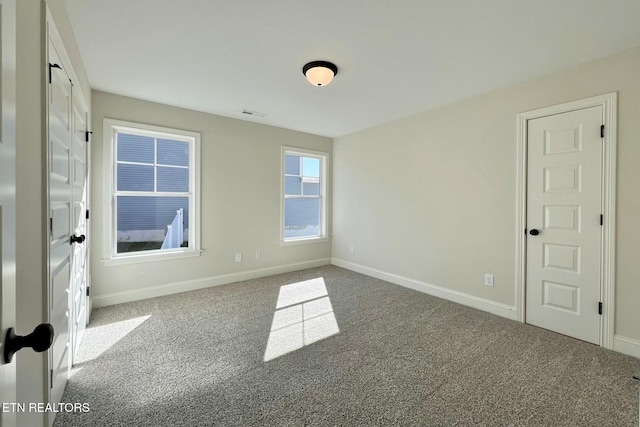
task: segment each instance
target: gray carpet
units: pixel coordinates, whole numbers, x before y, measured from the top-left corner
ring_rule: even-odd
[[[631,377],[638,374],[638,360],[584,342],[499,317],[332,266],[307,270],[94,310],[80,353],[81,362],[74,369],[63,396],[63,402],[88,402],[89,413],[58,413],[55,426],[383,426],[638,426],[638,382]]]

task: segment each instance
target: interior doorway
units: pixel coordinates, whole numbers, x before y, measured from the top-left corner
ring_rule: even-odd
[[[616,93],[601,96],[518,114],[518,157],[517,278],[517,307],[519,320],[609,348],[613,348],[613,321],[614,309],[613,290],[615,226],[615,117]]]

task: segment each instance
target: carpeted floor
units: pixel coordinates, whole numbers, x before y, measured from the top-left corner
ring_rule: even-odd
[[[638,426],[638,403],[638,360],[571,338],[462,306],[333,266],[329,266],[94,310],[80,352],[81,362],[75,366],[62,401],[89,403],[88,413],[59,413],[55,426],[381,426]]]

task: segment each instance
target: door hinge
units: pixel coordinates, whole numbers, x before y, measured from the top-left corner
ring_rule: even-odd
[[[52,82],[52,70],[53,68],[62,69],[60,65],[59,64],[55,64],[49,63],[49,84],[53,83]]]
[[[605,136],[605,125],[603,124],[600,129],[600,134],[601,138],[604,138]]]
[[[88,285],[86,288],[86,296],[90,296],[90,288]]]
[[[89,142],[90,140],[90,135],[94,133],[91,131],[85,131],[85,142]]]
[[[51,216],[49,222],[50,233],[54,232],[53,231],[53,219]]]
[[[53,369],[50,369],[50,388],[53,389]]]
[[[598,314],[601,315],[603,314],[603,304],[604,303],[600,302],[598,304]]]
[[[86,219],[89,219],[90,217],[90,212],[88,208],[86,211]]]
[[[602,227],[603,223],[603,214],[601,214],[600,217],[600,224]]]

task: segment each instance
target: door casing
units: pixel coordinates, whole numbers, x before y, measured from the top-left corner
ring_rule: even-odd
[[[526,237],[524,232],[526,228],[527,200],[527,126],[529,120],[595,106],[601,106],[603,111],[604,135],[602,190],[603,228],[601,247],[601,294],[603,309],[600,338],[600,345],[608,349],[613,349],[615,309],[615,220],[616,192],[617,92],[602,95],[521,113],[517,117],[517,180],[516,199],[517,203],[516,230],[516,299],[515,303],[517,320],[525,323],[526,293]]]
[[[16,83],[15,75],[16,67],[16,0],[0,0],[0,46],[0,83],[0,181],[3,185],[0,189],[0,403],[17,403],[17,385],[16,368],[18,356],[14,355],[12,363],[5,364],[3,354],[7,329],[16,327],[16,197],[15,191],[16,183]],[[17,417],[15,412],[0,411],[0,427],[13,427],[17,425]]]

